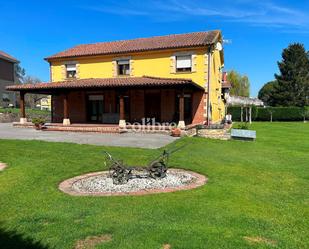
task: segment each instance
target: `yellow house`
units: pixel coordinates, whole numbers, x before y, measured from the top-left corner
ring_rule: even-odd
[[[10,86],[8,90],[20,91],[22,103],[25,93],[40,93],[52,95],[52,122],[65,125],[76,124],[116,124],[122,127],[128,127],[133,123],[149,123],[156,124],[176,122],[182,128],[191,125],[206,123],[218,123],[223,119],[225,110],[222,92],[222,69],[224,65],[224,58],[221,31],[199,32],[119,41],[80,45],[74,47],[45,58],[50,63],[50,82],[32,85]],[[21,122],[26,122],[24,111],[21,110]]]

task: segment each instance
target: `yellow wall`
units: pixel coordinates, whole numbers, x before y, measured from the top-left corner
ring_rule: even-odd
[[[148,76],[174,78],[187,78],[192,80],[203,87],[207,84],[207,55],[208,48],[202,48],[183,50],[173,50],[137,53],[108,56],[96,56],[66,59],[51,62],[52,81],[56,82],[65,80],[64,67],[65,63],[75,61],[78,65],[77,70],[78,78],[109,78],[114,77],[114,66],[113,61],[115,58],[130,57],[132,62],[131,67],[132,72],[131,76],[135,77],[147,75]],[[221,93],[221,74],[219,70],[222,65],[220,54],[220,52],[216,51],[212,54],[211,71],[211,91],[210,98],[212,105],[212,122],[218,122],[224,117],[224,105],[220,97]],[[195,54],[193,62],[195,65],[195,72],[186,73],[173,73],[171,68],[172,62],[172,56],[178,52],[189,52]],[[119,78],[124,76],[115,76]]]

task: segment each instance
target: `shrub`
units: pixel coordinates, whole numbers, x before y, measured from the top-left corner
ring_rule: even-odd
[[[235,129],[239,129],[248,130],[249,128],[249,124],[245,122],[242,123],[238,124],[237,124],[235,128]]]
[[[42,125],[47,121],[43,118],[39,117],[38,118],[34,118],[32,119],[32,123],[36,125]]]
[[[286,121],[303,121],[305,117],[305,119],[309,119],[309,107],[301,108],[303,107],[252,107],[252,120],[255,121],[272,121]],[[228,107],[228,113],[232,113],[232,120],[235,121],[239,121],[241,120],[240,115],[241,117],[241,107]],[[244,110],[244,114],[245,116],[245,112]]]

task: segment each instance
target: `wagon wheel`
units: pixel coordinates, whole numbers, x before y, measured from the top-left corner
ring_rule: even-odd
[[[114,165],[114,166],[110,168],[110,176],[112,179],[114,184],[118,185],[127,183],[130,177],[130,171],[124,167],[119,165]]]
[[[155,179],[161,179],[165,177],[166,175],[167,169],[166,165],[162,162],[158,161],[160,162],[156,162],[149,167],[149,176]]]

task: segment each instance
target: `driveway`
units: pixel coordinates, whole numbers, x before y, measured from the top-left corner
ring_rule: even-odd
[[[9,139],[32,140],[39,140],[53,142],[68,142],[82,144],[89,144],[107,146],[133,147],[146,148],[152,149],[159,148],[168,144],[176,140],[177,138],[162,134],[153,134],[131,133],[115,134],[93,133],[64,132],[50,131],[38,131],[34,129],[30,128],[19,128],[13,127],[11,123],[0,123],[0,139]]]

